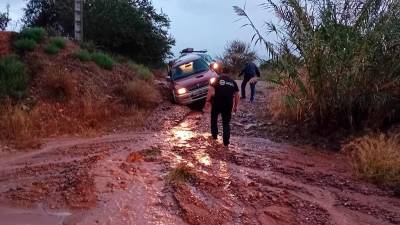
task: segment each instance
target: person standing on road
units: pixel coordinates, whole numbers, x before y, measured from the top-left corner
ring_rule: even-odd
[[[239,77],[243,75],[244,75],[244,78],[241,87],[241,97],[242,99],[246,99],[246,89],[247,83],[250,83],[251,93],[250,103],[251,102],[253,102],[255,97],[256,88],[257,78],[261,76],[260,71],[256,64],[253,62],[251,62],[246,65],[246,66],[241,72],[239,75]]]
[[[230,123],[232,115],[232,112],[236,113],[237,111],[240,99],[239,93],[239,89],[237,83],[231,78],[230,71],[226,68],[224,68],[218,79],[211,85],[210,85],[206,101],[205,111],[209,111],[210,106],[211,108],[211,131],[212,137],[215,141],[218,136],[218,118],[221,113],[223,125],[223,142],[225,147],[229,146],[230,142]]]

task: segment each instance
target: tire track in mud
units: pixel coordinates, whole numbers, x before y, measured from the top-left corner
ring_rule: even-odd
[[[181,210],[182,215],[189,224],[334,224],[343,225],[366,224],[370,225],[381,224],[400,224],[400,216],[399,199],[391,197],[392,193],[354,179],[350,174],[343,172],[344,163],[330,153],[320,153],[314,154],[304,150],[286,145],[277,144],[261,138],[248,138],[238,137],[234,138],[235,145],[229,150],[224,149],[220,144],[213,143],[200,131],[204,131],[207,126],[198,121],[209,121],[199,114],[192,114],[175,129],[187,131],[186,141],[180,141],[180,146],[173,146],[172,151],[179,155],[180,160],[192,166],[198,179],[197,183],[180,184],[174,188],[173,193]],[[229,173],[229,178],[221,175],[221,163]]]
[[[267,225],[385,225],[400,224],[400,200],[391,197],[391,193],[352,178],[351,174],[346,173],[346,166],[340,156],[272,142],[263,138],[236,136],[230,149],[223,148],[221,141],[215,142],[208,137],[209,116],[183,107],[166,104],[150,117],[147,128],[152,132],[119,134],[89,139],[54,140],[45,145],[43,149],[37,151],[8,156],[0,160],[0,206],[5,205],[9,207],[17,205],[34,208],[39,206],[51,213],[69,212],[62,219],[63,224],[80,225],[103,224],[184,224],[215,225],[220,224]],[[187,165],[195,178],[192,182],[179,182],[172,184],[168,181],[169,172],[182,163]],[[245,111],[255,106],[246,104],[241,106],[241,110]],[[27,213],[21,210],[12,215],[20,216]],[[245,134],[245,130],[236,130],[234,134]],[[53,215],[47,214],[38,215],[49,219]],[[38,216],[37,210],[33,209],[28,216],[32,214]],[[4,215],[0,211],[0,222]],[[49,222],[40,224],[60,224]]]

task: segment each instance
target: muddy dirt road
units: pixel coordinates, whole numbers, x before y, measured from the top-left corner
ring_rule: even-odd
[[[216,143],[209,139],[208,116],[196,111],[166,103],[155,116],[151,117],[146,130],[139,132],[107,135],[94,138],[45,140],[42,149],[19,152],[1,152],[0,157],[0,225],[31,224],[51,225],[62,224],[90,225],[95,224],[113,225],[126,224],[198,224],[215,225],[219,224],[278,225],[379,225],[400,224],[400,199],[393,197],[390,192],[358,180],[350,172],[342,155],[313,149],[309,147],[294,147],[290,145],[274,143],[256,131],[260,127],[269,125],[257,121],[255,114],[257,104],[244,103],[233,121],[234,132],[233,145],[228,149],[223,148],[220,141]],[[173,179],[183,174],[184,180]]]

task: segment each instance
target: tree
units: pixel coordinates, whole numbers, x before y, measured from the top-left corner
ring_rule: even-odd
[[[9,5],[7,5],[6,12],[2,13],[1,11],[0,14],[0,30],[3,31],[6,29],[8,24],[11,20],[9,16]]]
[[[246,64],[253,61],[257,59],[257,55],[254,51],[250,49],[250,45],[244,42],[239,40],[236,40],[231,42],[227,45],[223,54],[219,59],[221,60],[225,67],[227,67],[234,73],[238,73],[244,68]]]
[[[45,28],[50,34],[56,34],[61,35],[68,36],[72,37],[74,33],[74,0],[65,0],[61,1],[47,0],[29,0],[25,9],[25,13],[23,21],[25,27],[31,27],[36,26]]]
[[[84,37],[85,41],[92,41],[100,48],[127,56],[140,63],[153,65],[161,63],[165,58],[169,56],[171,47],[174,43],[174,39],[169,36],[168,31],[170,22],[168,18],[165,14],[156,12],[150,0],[86,0],[84,6]],[[25,13],[24,21],[26,26],[41,26],[50,31],[55,31],[67,36],[73,36],[74,28],[74,0],[59,1],[47,0],[29,0]]]
[[[139,63],[150,64],[157,64],[163,61],[170,53],[171,46],[175,41],[168,35],[169,19],[165,14],[156,12],[150,1],[146,0],[88,0],[85,5],[84,28],[84,37],[95,42],[104,48],[130,57]]]

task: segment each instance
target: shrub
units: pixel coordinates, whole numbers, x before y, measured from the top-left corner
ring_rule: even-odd
[[[26,90],[29,78],[26,69],[25,65],[14,56],[8,56],[0,59],[0,97],[8,96],[15,96],[23,94]]]
[[[92,54],[92,60],[100,67],[107,70],[112,70],[114,66],[115,62],[114,61],[109,55],[102,53],[97,52]]]
[[[60,49],[64,49],[66,46],[66,39],[63,37],[55,37],[51,39],[50,42],[51,45]]]
[[[47,44],[44,48],[45,53],[52,55],[58,54],[60,50],[58,47],[52,44]]]
[[[366,126],[378,127],[392,123],[400,120],[400,93],[397,89],[400,85],[400,69],[398,60],[400,53],[400,48],[396,47],[400,40],[400,2],[387,0],[379,1],[372,0],[360,1],[360,4],[353,4],[349,1],[317,0],[291,1],[281,0],[277,1],[269,0],[263,6],[272,8],[280,20],[279,24],[266,23],[268,31],[279,33],[278,44],[273,44],[262,36],[262,32],[249,21],[248,25],[253,26],[255,33],[254,40],[266,46],[266,50],[272,59],[269,66],[279,75],[276,83],[285,87],[290,91],[289,96],[298,104],[302,104],[307,110],[307,117],[321,126],[333,125],[350,129],[361,129]],[[237,14],[241,17],[250,20],[246,12],[238,7],[234,7]]]
[[[69,74],[65,74],[62,69],[54,69],[56,70],[51,70],[48,75],[45,76],[45,79],[43,79],[43,86],[44,86],[47,93],[48,97],[53,99],[57,101],[64,101],[70,99],[73,95],[75,90],[74,87],[75,87],[73,78]]]
[[[355,140],[344,146],[344,151],[348,153],[351,157],[351,161],[354,168],[361,176],[375,183],[380,184],[388,185],[392,187],[400,187],[400,134],[391,136],[381,135],[374,136],[370,135]]]
[[[123,88],[122,93],[126,103],[129,105],[136,105],[140,107],[147,108],[153,107],[157,105],[161,102],[162,98],[159,92],[155,87],[148,83],[144,81],[140,80],[133,80],[135,81],[128,82]]]
[[[28,112],[23,110],[18,106],[11,106],[11,104],[4,104],[0,109],[0,138],[6,140],[12,141],[15,140],[22,141],[26,142],[33,138],[35,134],[35,123],[34,123],[37,119],[34,112]]]
[[[130,68],[135,71],[137,77],[142,80],[148,81],[152,81],[154,79],[154,75],[153,74],[148,67],[145,66],[141,64],[133,63],[135,62],[130,62],[129,65]]]
[[[41,42],[45,37],[46,36],[46,32],[45,29],[38,27],[34,27],[32,28],[25,28],[25,29],[21,31],[20,36],[21,39],[29,39],[34,41],[37,43]]]
[[[37,44],[34,40],[30,39],[18,39],[20,40],[15,41],[14,45],[16,49],[22,52],[31,51],[33,51],[35,49]]]
[[[160,149],[158,148],[153,148],[155,147],[141,151],[141,155],[144,157],[145,161],[155,161],[162,153]]]
[[[97,48],[96,44],[92,41],[84,41],[86,42],[81,42],[80,45],[81,49],[87,50],[89,52],[94,52],[98,49]]]
[[[239,40],[235,40],[235,41],[230,42],[225,48],[223,55],[218,58],[223,62],[221,63],[235,74],[239,74],[243,69],[246,65],[247,63],[255,61],[257,59],[257,55],[255,51],[251,49],[251,45],[247,43]]]
[[[78,50],[73,53],[73,57],[80,60],[82,62],[87,62],[91,60],[91,54],[86,50]]]

